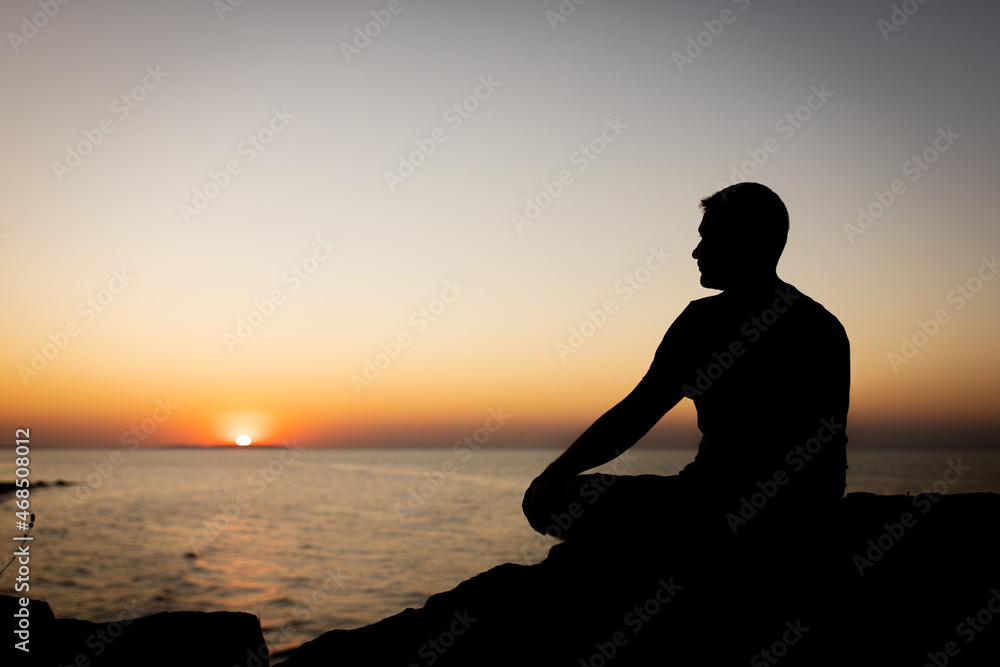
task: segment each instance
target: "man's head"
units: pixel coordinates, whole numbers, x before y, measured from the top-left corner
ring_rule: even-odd
[[[706,287],[724,290],[774,277],[776,265],[786,242],[789,225],[787,209],[779,197],[767,187],[757,183],[743,182],[728,187],[702,200],[703,218],[698,230],[702,239],[691,255],[697,260],[701,274],[701,284]]]

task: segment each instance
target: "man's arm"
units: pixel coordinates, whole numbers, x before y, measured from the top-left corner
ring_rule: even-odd
[[[571,446],[532,481],[525,493],[521,506],[533,527],[539,529],[532,520],[540,513],[544,513],[545,497],[553,495],[563,485],[582,472],[607,463],[631,447],[655,425],[683,396],[683,379],[690,375],[686,368],[694,339],[690,332],[697,329],[698,318],[692,312],[692,302],[678,317],[668,329],[657,350],[649,370],[640,382],[625,398],[594,422]]]
[[[690,333],[697,330],[700,319],[694,312],[692,302],[672,323],[657,349],[651,366],[640,382],[626,397],[597,420],[559,457],[545,469],[536,481],[551,479],[567,479],[612,460],[632,446],[643,436],[674,406],[683,398],[683,381],[689,374],[685,369],[695,337]]]
[[[632,446],[652,428],[683,396],[679,386],[674,392],[664,390],[669,388],[655,385],[645,377],[626,397],[594,422],[567,450],[545,469],[538,480],[565,479],[609,462]]]
[[[647,376],[626,397],[597,420],[559,457],[531,482],[522,501],[522,510],[533,528],[544,534],[544,523],[548,505],[553,494],[558,495],[561,487],[578,474],[608,462],[632,446],[656,424],[668,410],[678,403],[683,394],[678,386],[677,392],[666,392]]]

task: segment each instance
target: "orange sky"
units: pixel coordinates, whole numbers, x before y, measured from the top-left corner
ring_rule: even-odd
[[[868,446],[922,440],[949,445],[1000,442],[1000,285],[992,259],[1000,250],[993,181],[1000,144],[993,91],[980,76],[1000,62],[986,6],[975,16],[929,6],[889,40],[875,27],[884,8],[859,2],[816,7],[750,5],[693,63],[679,69],[672,55],[711,18],[699,3],[636,3],[628,12],[590,4],[553,30],[537,5],[512,2],[478,6],[476,16],[416,5],[350,61],[337,45],[369,18],[364,7],[245,5],[218,22],[205,3],[163,3],[112,12],[66,11],[0,62],[8,94],[0,98],[4,214],[0,229],[0,305],[6,317],[0,356],[3,433],[30,426],[35,444],[117,446],[137,427],[143,444],[230,443],[242,432],[263,443],[295,439],[304,445],[451,445],[501,408],[513,417],[490,437],[493,445],[564,445],[640,380],[666,327],[690,300],[706,296],[690,253],[697,241],[698,201],[737,176],[770,185],[789,205],[792,232],[778,274],[839,316],[853,342],[852,443]],[[655,441],[695,444],[693,411],[687,403],[668,416]],[[600,320],[578,350],[566,353],[572,334]],[[3,5],[4,25],[20,25],[23,6]]]

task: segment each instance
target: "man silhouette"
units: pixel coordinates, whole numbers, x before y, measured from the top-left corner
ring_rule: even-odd
[[[819,304],[779,278],[775,269],[788,235],[788,212],[776,193],[758,183],[741,183],[726,188],[701,201],[700,241],[692,254],[700,269],[702,285],[723,293],[690,302],[667,331],[644,378],[623,400],[604,414],[530,484],[522,508],[534,530],[559,537],[625,535],[673,527],[719,536],[751,531],[762,525],[787,527],[833,507],[843,496],[845,485],[850,343],[840,322]],[[685,397],[694,400],[702,436],[695,459],[675,476],[582,475],[620,455],[650,430],[668,410]]]

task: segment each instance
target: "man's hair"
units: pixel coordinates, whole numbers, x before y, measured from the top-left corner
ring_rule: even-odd
[[[710,211],[714,218],[725,226],[727,231],[737,235],[754,249],[767,255],[777,262],[785,245],[789,228],[789,219],[787,208],[778,195],[766,186],[752,182],[741,182],[723,189],[700,201],[701,207],[707,215]]]

